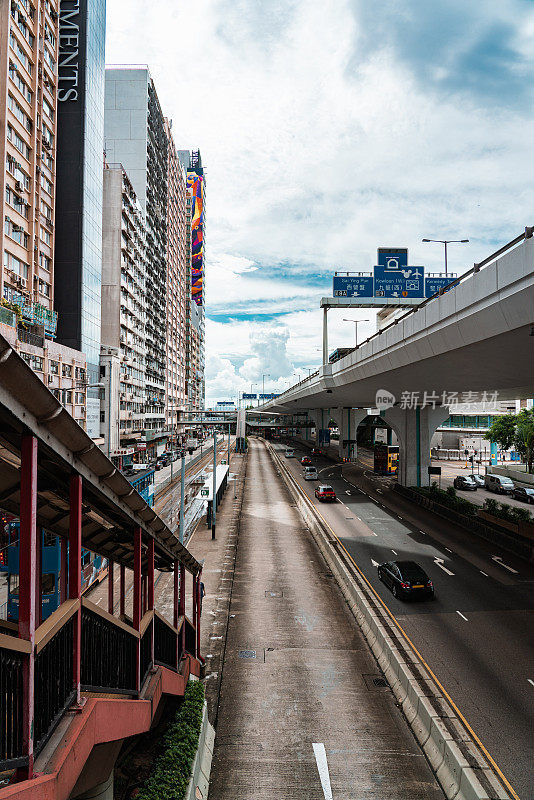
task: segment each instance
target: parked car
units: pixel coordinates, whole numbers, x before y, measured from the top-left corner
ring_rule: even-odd
[[[301,458],[300,462],[302,466],[312,465],[312,461],[311,460],[308,456],[305,456]]]
[[[320,449],[318,448],[312,448],[311,453],[312,455],[319,456],[322,454]]]
[[[333,487],[326,485],[318,485],[315,490],[315,497],[322,502],[329,501],[336,501],[337,497]]]
[[[461,490],[472,491],[476,491],[478,487],[476,482],[473,476],[469,475],[459,475],[454,478],[453,484],[455,489]]]
[[[495,474],[486,474],[485,479],[485,488],[489,491],[505,494],[512,494],[515,488],[513,481],[509,477]]]
[[[316,468],[312,466],[307,466],[304,471],[304,480],[318,480],[318,473]]]
[[[524,487],[515,487],[513,493],[514,499],[522,501],[530,504],[534,504],[534,488]]]
[[[290,449],[287,449],[285,452],[285,457],[288,458],[293,458],[295,455],[294,450]]]
[[[406,599],[414,597],[434,597],[434,590],[433,583],[420,565],[413,561],[392,561],[383,563],[378,566],[378,577],[382,581],[392,590],[394,597],[401,599]]]
[[[478,488],[484,488],[485,486],[485,480],[483,475],[474,474],[470,477],[472,477],[476,483]]]

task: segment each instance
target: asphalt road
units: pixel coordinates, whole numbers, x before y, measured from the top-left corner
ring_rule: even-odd
[[[508,495],[497,494],[483,488],[479,488],[475,491],[456,490],[459,496],[479,506],[483,506],[486,499],[490,499],[529,511],[534,515],[534,505],[519,501]],[[471,475],[471,464],[467,470],[464,462],[454,462],[442,460],[432,459],[432,466],[441,466],[442,470],[441,481],[441,488],[446,489],[453,484],[454,478],[458,475]],[[373,471],[373,452],[365,448],[358,448],[358,460],[366,470]],[[485,465],[479,467],[481,476],[485,474]],[[475,465],[475,474],[479,466]],[[433,476],[432,480],[440,480]]]
[[[303,480],[298,459],[287,459],[287,464],[376,591],[387,605],[521,799],[534,800],[534,567],[432,515],[400,498],[389,487],[389,482],[352,465],[335,465],[321,457],[312,457],[319,471],[320,480],[332,484],[340,500],[334,504],[319,503],[314,497],[315,482]],[[398,559],[415,559],[427,572],[437,588],[435,601],[411,602],[398,601],[378,579],[375,563]],[[296,455],[308,452],[302,447],[296,447]]]

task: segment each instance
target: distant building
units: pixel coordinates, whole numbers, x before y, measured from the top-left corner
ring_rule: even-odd
[[[166,330],[167,234],[168,148],[164,117],[148,67],[115,67],[106,69],[105,112],[105,148],[107,160],[111,163],[121,163],[129,177],[145,216],[146,238],[146,312],[145,335],[146,352],[145,375],[145,426],[147,453],[150,459],[164,451],[167,439],[165,419],[167,334]]]
[[[58,139],[56,168],[55,271],[54,279],[55,307],[58,313],[58,342],[86,353],[88,384],[99,383],[101,315],[102,177],[106,0],[62,0],[59,27],[59,44],[57,108]],[[87,387],[88,434],[97,440],[100,435],[100,401],[98,387]]]
[[[105,442],[105,452],[124,466],[133,461],[143,462],[146,451],[145,424],[145,235],[143,212],[127,174],[121,164],[106,164],[104,168],[103,185],[102,295],[101,360],[100,377],[105,386],[101,406],[101,434]]]
[[[186,320],[188,292],[189,246],[190,235],[186,204],[186,173],[177,153],[171,131],[172,121],[165,120],[168,149],[167,233],[166,331],[166,425],[174,442],[178,442],[182,437],[184,432],[183,420],[186,409]]]

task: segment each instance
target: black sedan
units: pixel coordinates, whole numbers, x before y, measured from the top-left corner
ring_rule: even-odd
[[[478,487],[476,482],[473,476],[469,475],[459,475],[454,478],[454,488],[461,490],[472,491],[476,491]]]
[[[515,487],[512,493],[513,498],[527,503],[534,504],[534,488],[526,487]]]
[[[378,577],[382,581],[392,590],[394,597],[401,599],[406,599],[414,597],[434,597],[434,589],[433,584],[424,570],[415,561],[392,561],[383,563],[378,566]]]

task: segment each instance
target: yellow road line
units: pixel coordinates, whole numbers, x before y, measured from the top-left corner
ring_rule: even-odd
[[[370,583],[351,555],[341,541],[330,525],[312,502],[311,504],[314,510],[322,520],[346,554],[364,581],[390,617],[393,622],[413,649],[449,702],[454,710],[496,771],[508,790],[510,791],[515,800],[521,800],[504,774],[472,728],[430,667],[381,597]],[[305,498],[311,502],[310,499],[297,482],[296,482],[299,489]]]

